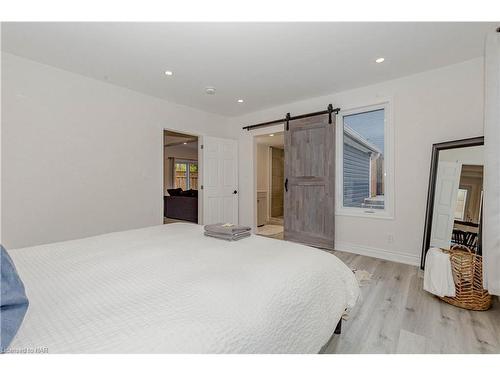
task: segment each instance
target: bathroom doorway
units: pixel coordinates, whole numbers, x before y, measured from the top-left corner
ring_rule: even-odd
[[[257,178],[257,213],[256,234],[277,239],[283,239],[284,192],[284,136],[283,132],[278,132],[256,136],[255,139],[256,146]]]

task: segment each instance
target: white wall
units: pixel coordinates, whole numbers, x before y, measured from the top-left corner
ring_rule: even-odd
[[[256,194],[254,135],[282,131],[282,125],[250,132],[240,130],[241,126],[281,117],[287,112],[300,113],[320,110],[330,103],[345,109],[369,104],[391,98],[395,138],[395,216],[393,220],[340,216],[336,218],[336,248],[416,264],[420,257],[431,149],[432,143],[483,135],[483,61],[478,59],[436,70],[357,89],[296,102],[230,119],[178,105],[11,55],[2,53],[2,231],[4,244],[11,248],[76,238],[113,231],[158,224],[162,222],[162,128],[202,135],[239,138],[239,222],[254,226]],[[393,236],[393,243],[388,242],[388,236]]]
[[[170,157],[174,157],[179,159],[192,160],[198,160],[198,155],[197,142],[194,142],[189,145],[180,145],[170,146],[165,148],[165,156],[166,158]]]
[[[336,248],[412,264],[418,264],[421,250],[432,143],[483,135],[483,59],[475,59],[463,63],[366,87],[292,103],[231,119],[232,130],[239,139],[239,151],[240,223],[254,226],[255,222],[255,182],[254,173],[255,157],[252,139],[253,135],[283,130],[281,126],[249,132],[241,130],[242,126],[284,117],[287,112],[298,114],[325,109],[328,103],[347,109],[371,104],[387,99],[391,100],[395,142],[395,219],[383,219],[336,216]]]
[[[226,136],[227,120],[223,117],[175,104],[8,54],[2,52],[2,226],[3,242],[8,249],[77,238],[108,232],[161,224],[163,213],[163,127],[199,135]]]
[[[448,161],[459,162],[463,164],[474,165],[484,165],[484,146],[474,146],[476,147],[457,148],[453,149],[443,150],[439,152],[439,161]]]
[[[2,194],[2,164],[3,166],[2,157],[3,152],[2,149],[2,128],[3,120],[2,109],[2,105],[0,105],[0,161],[0,199]],[[3,244],[2,219],[2,208],[2,200],[1,198],[0,200],[0,244]],[[3,70],[2,63],[2,59],[0,59],[0,84],[2,81],[2,76]],[[1,37],[2,27],[0,23],[0,51],[1,49],[1,41],[2,39]],[[2,91],[4,90],[0,90],[0,103],[2,103]]]

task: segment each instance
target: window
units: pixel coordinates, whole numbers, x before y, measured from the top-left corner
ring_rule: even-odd
[[[466,204],[467,196],[468,191],[465,189],[458,189],[458,191],[456,205],[455,211],[454,218],[458,220],[464,220]]]
[[[175,172],[175,188],[182,188],[183,190],[187,190],[191,189],[196,190],[198,189],[198,163],[195,161],[180,161],[176,160],[175,163],[174,174]]]
[[[337,214],[345,214],[390,217],[392,208],[390,182],[387,178],[390,174],[390,144],[388,135],[389,129],[389,121],[387,121],[388,103],[375,106],[367,107],[355,110],[345,111],[339,113],[337,135],[337,189],[338,193],[337,200]]]

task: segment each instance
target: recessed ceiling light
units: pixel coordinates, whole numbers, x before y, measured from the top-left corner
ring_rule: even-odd
[[[187,145],[187,142],[183,142],[184,145]]]
[[[213,95],[217,92],[216,91],[215,87],[206,87],[206,89],[205,90],[208,95]]]
[[[242,99],[238,99],[237,101],[238,103],[242,103],[245,101]]]
[[[165,70],[165,75],[170,76],[174,75],[173,74],[173,72],[169,70],[167,70],[166,72]]]
[[[378,58],[374,61],[377,63],[381,63],[385,61],[385,58],[381,57],[379,58]]]
[[[269,134],[270,137],[273,137],[275,135],[273,134]]]

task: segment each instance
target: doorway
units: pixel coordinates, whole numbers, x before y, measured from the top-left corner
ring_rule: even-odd
[[[277,132],[268,134],[260,135],[255,137],[256,151],[257,189],[256,193],[257,201],[257,211],[256,234],[277,239],[283,239],[283,235],[284,229],[283,225],[284,205],[284,132]]]
[[[271,236],[294,242],[325,249],[333,249],[335,240],[335,142],[336,116],[332,116],[340,111],[330,104],[327,111],[314,112],[293,117],[287,114],[287,118],[248,126],[242,128],[249,130],[283,122],[285,124],[273,126],[274,134],[269,128],[265,134],[260,130],[254,137],[254,160],[255,180],[254,220],[256,234],[269,234],[264,232],[267,225],[272,225],[273,217],[270,213],[270,198],[272,192],[263,181],[266,175],[265,162],[270,159],[270,150],[274,145],[270,144],[279,135],[282,139],[279,144],[284,150],[284,180],[282,185],[284,200],[282,233],[271,234]],[[263,148],[268,150],[266,160]],[[270,170],[268,165],[267,177]]]
[[[196,136],[167,130],[163,131],[164,175],[163,188],[164,197],[163,202],[164,224],[168,224],[176,222],[189,222],[198,223],[198,194],[199,180],[198,137]]]

